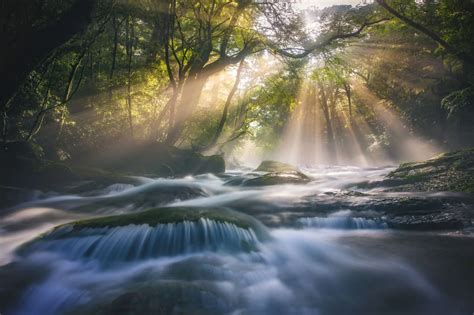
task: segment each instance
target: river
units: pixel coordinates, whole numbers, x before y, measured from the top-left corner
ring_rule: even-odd
[[[30,199],[0,213],[0,311],[1,315],[58,314],[373,314],[472,314],[474,310],[474,239],[469,229],[405,231],[394,228],[401,220],[422,208],[420,217],[432,215],[433,209],[440,209],[441,217],[459,209],[472,214],[472,200],[468,197],[450,193],[411,193],[389,192],[379,188],[358,188],[357,183],[379,180],[390,171],[390,167],[375,168],[335,167],[302,168],[311,179],[307,185],[276,185],[260,187],[248,187],[228,184],[233,180],[250,176],[246,170],[229,171],[220,176],[208,174],[175,179],[136,177],[136,185],[118,183],[111,186],[73,194],[61,195],[53,192],[32,194]],[[199,221],[150,225],[144,224],[86,229],[72,233],[67,226],[48,233],[55,226],[77,220],[107,215],[134,213],[158,206],[198,209],[203,208],[229,209],[249,217],[256,228],[246,228],[232,223],[203,218]]]

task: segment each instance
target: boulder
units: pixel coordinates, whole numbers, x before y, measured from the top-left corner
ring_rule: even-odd
[[[268,160],[261,162],[261,164],[253,171],[260,172],[274,172],[278,173],[289,172],[298,172],[299,170],[295,167],[289,164],[276,161]]]
[[[284,184],[307,184],[311,179],[293,166],[288,164],[275,161],[263,161],[253,172],[248,174],[244,177],[238,177],[230,180],[225,184],[230,185],[253,186],[283,185]]]
[[[84,228],[101,228],[106,227],[110,228],[131,225],[140,225],[145,224],[151,226],[155,226],[159,224],[177,223],[184,222],[195,222],[203,218],[218,222],[226,222],[245,229],[252,229],[259,237],[267,238],[265,227],[258,221],[250,216],[224,208],[171,207],[162,207],[141,212],[128,214],[109,216],[77,221],[66,225],[72,226],[74,230],[80,230]]]

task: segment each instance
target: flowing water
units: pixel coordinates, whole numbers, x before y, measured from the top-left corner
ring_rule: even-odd
[[[80,195],[35,194],[35,198],[0,213],[0,314],[44,314],[380,314],[472,314],[474,310],[474,241],[468,229],[458,232],[401,232],[393,229],[393,212],[404,218],[420,211],[420,219],[431,216],[430,209],[441,209],[442,219],[458,210],[466,213],[463,218],[470,221],[473,203],[468,197],[447,193],[389,193],[379,189],[357,189],[357,182],[380,180],[391,168],[322,167],[303,170],[312,180],[308,185],[280,185],[260,187],[229,186],[232,179],[256,176],[242,171],[230,171],[221,176],[205,175],[175,179],[138,178],[136,186],[117,183],[107,188],[84,192]],[[248,215],[255,225],[245,226],[236,223],[203,218],[198,220],[156,224],[134,224],[116,227],[91,227],[74,230],[69,224],[51,231],[54,226],[68,222],[97,216],[139,212],[155,206],[175,207],[178,212],[184,207],[220,207]]]

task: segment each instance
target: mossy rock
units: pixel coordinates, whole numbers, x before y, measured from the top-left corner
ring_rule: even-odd
[[[251,216],[225,208],[169,207],[162,207],[140,212],[128,214],[108,216],[83,220],[70,223],[56,227],[53,231],[70,225],[75,231],[79,231],[85,228],[101,228],[108,227],[110,228],[131,225],[141,225],[146,224],[150,226],[155,226],[159,224],[178,223],[185,221],[195,222],[203,218],[219,222],[225,222],[233,224],[241,228],[248,229],[252,229],[261,240],[270,238],[266,230],[265,226]]]
[[[392,190],[411,191],[450,191],[470,193],[474,193],[474,148],[464,150],[446,153],[437,156],[427,161],[401,164],[399,168],[387,175],[387,181],[394,181],[398,184]]]
[[[275,172],[279,173],[288,172],[299,172],[299,170],[295,167],[289,164],[276,161],[268,160],[261,162],[261,164],[253,171],[264,172]]]
[[[242,186],[266,186],[272,185],[295,184],[305,184],[310,182],[310,178],[304,174],[300,172],[296,171],[289,172],[275,172],[269,173],[253,178],[246,180],[242,182]]]

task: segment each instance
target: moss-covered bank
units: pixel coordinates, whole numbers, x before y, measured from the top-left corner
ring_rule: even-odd
[[[387,180],[395,184],[393,190],[406,191],[449,191],[469,193],[474,193],[474,148],[464,150],[445,153],[423,162],[405,163],[398,168],[387,176]]]

